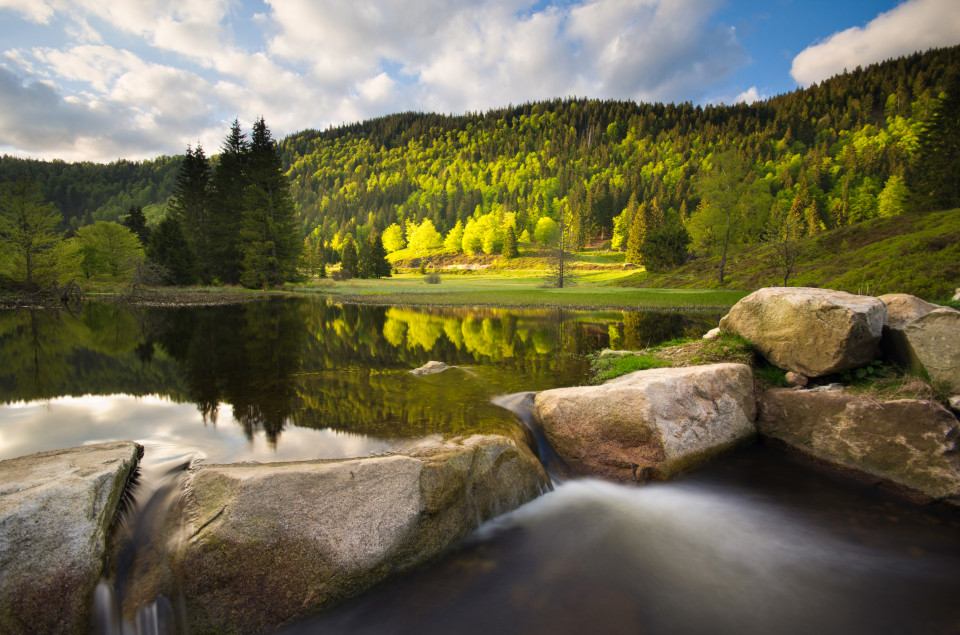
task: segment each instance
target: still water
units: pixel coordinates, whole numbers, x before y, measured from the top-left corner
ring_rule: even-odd
[[[320,299],[289,298],[222,307],[128,310],[89,302],[79,316],[40,311],[0,314],[0,459],[46,450],[117,439],[134,439],[145,446],[139,502],[142,513],[175,490],[176,473],[190,462],[274,461],[365,456],[391,452],[424,437],[501,430],[522,424],[523,392],[583,383],[588,365],[586,355],[601,348],[639,348],[677,337],[699,335],[715,325],[719,316],[700,314],[448,309],[440,310],[340,305]],[[481,527],[463,547],[440,562],[385,585],[343,607],[290,628],[294,633],[583,633],[771,633],[960,633],[960,527],[954,518],[910,506],[765,448],[755,446],[669,484],[635,488],[582,479],[559,481],[554,491]],[[417,378],[407,372],[433,359],[458,367],[435,377]]]

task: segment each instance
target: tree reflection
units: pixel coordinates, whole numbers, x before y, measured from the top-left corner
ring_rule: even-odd
[[[287,424],[395,439],[496,429],[513,423],[509,414],[488,404],[491,395],[579,384],[586,378],[587,354],[608,345],[639,348],[680,336],[701,334],[715,323],[715,317],[665,313],[649,314],[610,312],[595,314],[560,310],[434,309],[342,305],[319,299],[277,298],[238,305],[124,310],[112,305],[89,303],[78,318],[46,311],[0,313],[0,390],[5,401],[45,399],[65,395],[102,394],[160,395],[195,404],[205,420],[216,426],[222,405],[231,406],[232,416],[250,439],[260,432],[274,445]],[[408,372],[432,359],[461,368],[428,378],[415,377]]]

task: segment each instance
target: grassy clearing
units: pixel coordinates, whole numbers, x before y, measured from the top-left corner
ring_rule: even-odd
[[[806,239],[802,244],[795,270],[787,282],[792,286],[811,286],[871,295],[899,292],[912,294],[933,301],[951,296],[960,281],[960,209],[924,214],[906,214],[896,217],[875,219]],[[728,260],[724,287],[750,290],[783,283],[783,273],[775,264],[776,260],[772,248],[765,246],[733,249]],[[638,273],[622,278],[616,284],[648,288],[721,288],[716,278],[720,258],[707,256],[667,274]]]
[[[427,284],[420,274],[400,274],[391,278],[378,280],[321,281],[317,283],[287,286],[287,291],[322,294],[341,301],[354,303],[435,306],[552,307],[591,309],[637,310],[645,309],[725,310],[744,297],[745,292],[722,290],[632,289],[601,284],[623,275],[599,271],[585,273],[578,277],[578,285],[561,289],[541,287],[542,279],[527,272],[454,274],[440,273],[440,284]]]

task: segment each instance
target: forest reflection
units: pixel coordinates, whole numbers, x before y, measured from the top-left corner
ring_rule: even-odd
[[[425,309],[347,305],[311,298],[277,298],[231,306],[166,308],[129,308],[88,302],[78,316],[42,310],[0,313],[0,399],[6,403],[88,395],[159,395],[180,403],[194,403],[206,422],[216,424],[226,406],[249,438],[260,431],[274,445],[286,425],[328,429],[389,439],[488,431],[514,425],[512,415],[488,402],[492,395],[582,383],[589,365],[585,355],[603,347],[638,348],[682,336],[698,336],[716,323],[717,315],[669,313],[579,312],[561,310],[463,309]],[[423,379],[407,372],[433,359],[459,368]]]

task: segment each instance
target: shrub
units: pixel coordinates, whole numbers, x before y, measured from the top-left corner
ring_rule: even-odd
[[[441,282],[441,278],[439,274],[435,272],[431,272],[433,273],[425,274],[424,279],[425,283],[430,284],[438,284]]]

